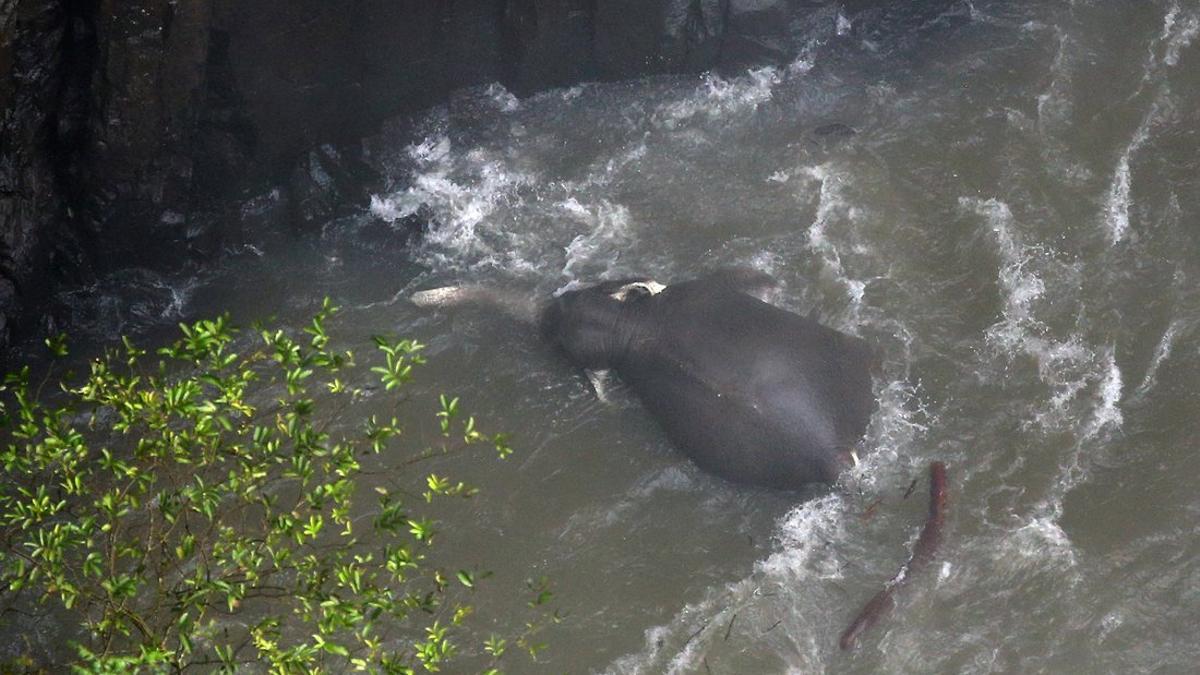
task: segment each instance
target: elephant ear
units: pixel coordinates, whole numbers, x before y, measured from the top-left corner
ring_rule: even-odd
[[[700,280],[702,284],[749,295],[769,304],[775,304],[775,294],[780,288],[780,282],[770,275],[757,269],[746,267],[727,267],[718,270]]]

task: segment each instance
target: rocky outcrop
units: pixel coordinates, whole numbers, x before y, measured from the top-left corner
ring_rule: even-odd
[[[581,81],[621,79],[655,73],[694,71],[789,59],[802,23],[841,5],[797,0],[229,0],[0,0],[0,344],[7,338],[13,317],[35,315],[48,288],[121,266],[170,267],[205,259],[239,232],[225,224],[262,185],[283,186],[279,198],[300,228],[360,197],[353,189],[324,189],[322,178],[361,171],[354,145],[387,118],[438,103],[456,88],[498,81],[519,94]]]
[[[55,2],[31,7],[16,0],[0,0],[0,113],[0,345],[9,339],[15,318],[44,298],[48,287],[74,272],[79,275],[84,267],[83,244],[68,223],[74,215],[72,205],[77,196],[68,185],[79,159],[74,150],[90,115],[88,101],[77,95],[95,39],[89,25],[68,8]]]

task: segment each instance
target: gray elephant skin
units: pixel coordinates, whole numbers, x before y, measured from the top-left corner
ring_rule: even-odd
[[[626,279],[562,293],[541,310],[539,320],[542,336],[579,368],[614,371],[666,432],[671,441],[704,470],[734,482],[791,490],[810,483],[832,483],[850,463],[876,406],[871,375],[878,359],[866,342],[770,304],[753,295],[775,287],[774,279],[760,272],[740,269],[723,271],[700,279],[664,286],[648,279]]]

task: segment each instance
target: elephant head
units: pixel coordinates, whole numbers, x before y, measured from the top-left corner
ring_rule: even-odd
[[[539,327],[544,340],[562,351],[573,364],[585,369],[600,370],[612,367],[627,350],[631,341],[648,329],[646,324],[650,318],[643,301],[663,291],[666,286],[647,278],[629,278],[599,283],[594,286],[562,292],[552,299],[540,312]]]

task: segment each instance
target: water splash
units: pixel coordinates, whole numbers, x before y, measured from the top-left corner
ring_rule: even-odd
[[[561,274],[568,282],[602,278],[608,275],[618,264],[621,250],[626,250],[632,245],[635,235],[631,226],[632,219],[627,207],[604,200],[593,206],[584,206],[574,196],[560,203],[561,208],[569,217],[580,225],[582,231],[571,240],[564,250],[566,258]]]
[[[1151,101],[1147,110],[1118,158],[1109,187],[1104,206],[1104,221],[1111,245],[1119,244],[1128,236],[1131,225],[1130,219],[1132,174],[1131,165],[1133,159],[1150,138],[1154,126],[1170,115],[1173,105],[1169,78],[1162,72],[1166,68],[1172,68],[1178,65],[1181,52],[1188,47],[1200,32],[1200,13],[1192,12],[1185,15],[1178,1],[1173,1],[1163,20],[1163,26],[1156,40],[1149,46],[1143,67],[1142,79],[1131,99],[1137,99],[1149,90]],[[1161,47],[1162,57],[1156,56]]]
[[[985,340],[1004,358],[1010,361],[1019,356],[1031,358],[1036,365],[1039,380],[1051,390],[1046,406],[1034,406],[1030,419],[1024,422],[1045,429],[1055,429],[1072,425],[1075,419],[1073,406],[1085,388],[1103,379],[1105,370],[1095,351],[1078,331],[1059,339],[1038,314],[1044,302],[1048,310],[1064,303],[1078,304],[1071,297],[1072,289],[1078,288],[1077,268],[1057,262],[1052,251],[1043,245],[1025,244],[1017,232],[1015,220],[1007,204],[996,199],[964,198],[959,199],[960,206],[983,216],[994,236],[1000,261],[998,279],[1003,301],[1002,319],[987,330]],[[1053,304],[1048,289],[1052,289]]]
[[[839,11],[839,12],[836,18],[836,24],[835,31],[837,36],[842,37],[850,35],[853,26],[851,20]]]
[[[512,257],[511,235],[495,217],[501,209],[521,200],[521,189],[535,183],[536,176],[521,171],[503,158],[484,148],[473,148],[461,154],[451,152],[451,142],[445,134],[438,134],[408,148],[407,153],[417,168],[409,186],[405,190],[386,196],[372,195],[370,213],[392,224],[425,208],[429,209],[438,225],[427,234],[422,251],[446,267],[493,266],[507,262],[520,267],[521,261]]]
[[[781,82],[782,76],[777,68],[769,66],[748,71],[746,75],[727,79],[711,73],[705,75],[702,85],[695,90],[694,94],[659,106],[653,117],[666,128],[674,128],[696,117],[715,119],[754,109],[772,98],[774,87]]]
[[[86,286],[57,294],[53,300],[64,309],[74,332],[101,340],[109,340],[135,332],[185,319],[190,315],[192,297],[210,280],[204,275],[169,275],[142,268],[131,268],[109,274]]]
[[[1007,553],[1015,553],[1026,561],[1032,561],[1036,564],[1048,564],[1052,567],[1063,566],[1069,568],[1077,568],[1078,561],[1075,549],[1067,534],[1057,522],[1059,514],[1035,516],[1024,525],[1016,529],[1003,547]]]
[[[859,209],[852,204],[846,194],[849,176],[828,165],[805,168],[804,175],[820,184],[817,210],[813,221],[808,228],[808,246],[822,261],[827,273],[844,287],[851,304],[851,313],[855,318],[859,316],[863,307],[867,280],[852,277],[845,268],[839,248],[830,237],[831,228],[849,228],[861,215]]]
[[[1131,400],[1141,400],[1157,383],[1157,374],[1160,367],[1171,355],[1174,343],[1178,334],[1183,327],[1184,321],[1180,319],[1174,319],[1167,327],[1155,348],[1151,361],[1140,384],[1131,396]]]
[[[1110,347],[1106,352],[1104,360],[1104,375],[1099,385],[1098,401],[1082,436],[1083,441],[1093,440],[1104,431],[1118,429],[1123,425],[1124,419],[1120,406],[1123,389],[1123,374],[1117,362],[1114,347]]]
[[[520,108],[520,103],[517,97],[511,93],[502,85],[498,83],[492,83],[487,86],[484,92],[493,102],[501,112],[506,113],[514,112]]]
[[[795,588],[811,588],[815,582],[831,582],[841,578],[845,564],[837,550],[826,543],[846,539],[844,501],[834,494],[800,504],[780,522],[778,536],[779,550],[757,564],[749,577],[709,593],[705,598],[682,608],[670,623],[645,630],[645,646],[641,651],[618,658],[604,672],[614,675],[639,675],[653,673],[692,673],[703,667],[707,654],[722,643],[736,616],[740,625],[755,624],[777,614],[777,610],[788,611],[789,600],[779,595]],[[815,625],[778,631],[777,639],[805,643],[793,645],[793,658],[815,668],[820,650],[813,638]],[[804,622],[812,620],[789,611],[788,622]]]
[[[1131,159],[1149,139],[1151,126],[1160,111],[1156,101],[1144,116],[1119,158],[1108,192],[1105,204],[1104,217],[1110,243],[1116,245],[1125,239],[1130,228],[1131,171],[1130,166]]]
[[[985,218],[995,237],[1001,264],[998,275],[1004,302],[1003,321],[989,328],[987,334],[988,341],[1008,352],[1028,345],[1029,333],[1042,333],[1042,327],[1033,314],[1033,303],[1045,294],[1045,282],[1031,269],[1034,257],[1042,253],[1035,248],[1023,246],[1014,232],[1014,218],[1007,204],[996,199],[960,198],[959,204],[972,210]]]
[[[1115,357],[1115,347],[1106,349],[1104,361],[1104,376],[1098,387],[1090,418],[1077,433],[1076,443],[1060,468],[1060,472],[1050,492],[1034,507],[1034,515],[1027,524],[1016,531],[1016,540],[1027,545],[1020,551],[1035,557],[1050,551],[1053,557],[1074,566],[1076,562],[1075,552],[1069,538],[1059,523],[1062,516],[1065,496],[1087,479],[1097,449],[1096,442],[1105,433],[1120,429],[1125,421],[1120,406],[1123,387],[1123,376]]]
[[[1200,13],[1194,12],[1180,18],[1181,9],[1179,2],[1174,1],[1164,19],[1164,25],[1158,40],[1166,45],[1162,61],[1168,66],[1178,66],[1180,53],[1189,46],[1200,32]]]

